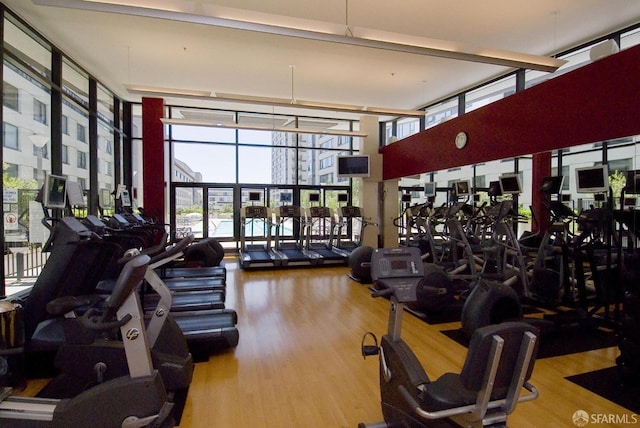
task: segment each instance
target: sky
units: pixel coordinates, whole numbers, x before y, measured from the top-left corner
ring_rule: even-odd
[[[174,148],[174,157],[186,163],[193,171],[202,173],[203,182],[215,182],[236,183],[235,170],[236,148],[234,144],[219,144],[175,143]],[[250,183],[271,183],[271,131],[258,131],[238,130],[240,142],[249,144],[262,145],[266,147],[257,147],[239,146],[239,182]],[[172,138],[182,140],[227,142],[231,143],[235,141],[235,130],[215,128],[173,125]]]

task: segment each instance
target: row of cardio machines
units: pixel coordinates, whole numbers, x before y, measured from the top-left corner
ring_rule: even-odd
[[[224,250],[217,240],[209,237],[196,242],[191,234],[171,245],[166,242],[168,236],[165,232],[159,242],[142,251],[151,256],[150,268],[146,274],[142,296],[142,304],[145,312],[153,312],[168,296],[163,296],[167,289],[171,294],[171,304],[168,309],[187,340],[190,350],[199,358],[204,358],[212,352],[237,346],[239,335],[237,328],[237,312],[225,306],[226,288],[226,269],[222,261]],[[156,227],[138,215],[125,213],[112,216],[106,223],[112,227],[105,227],[105,222],[94,216],[88,216],[83,222],[89,229],[108,240],[140,230]]]
[[[169,315],[187,344],[190,353],[198,359],[202,359],[219,350],[237,346],[239,339],[236,311],[225,307],[226,270],[220,262],[222,255],[214,257],[216,241],[204,239],[196,243],[191,235],[173,244],[168,243],[164,225],[150,224],[140,217],[129,214],[117,214],[106,222],[94,215],[81,220],[74,217],[64,217],[56,221],[49,241],[44,247],[50,251],[48,259],[29,294],[19,302],[23,308],[25,361],[28,376],[48,376],[52,372],[41,368],[50,368],[64,331],[50,312],[48,303],[59,297],[97,295],[109,295],[112,291],[112,279],[117,277],[122,267],[121,260],[128,249],[134,248],[151,258],[145,271],[143,284],[137,288],[144,313],[151,317],[161,315],[159,324]],[[218,266],[212,266],[214,258],[218,260]]]
[[[31,291],[16,306],[20,308],[18,322],[14,324],[14,337],[21,336],[14,353],[22,352],[28,377],[53,377],[35,398],[12,396],[10,387],[0,390],[0,425],[8,424],[17,427],[77,427],[94,426],[115,427],[174,426],[179,424],[193,374],[193,359],[182,329],[168,313],[172,303],[172,294],[163,283],[156,284],[161,297],[154,311],[144,312],[139,287],[153,276],[155,264],[164,258],[174,259],[184,251],[184,242],[160,250],[151,248],[124,250],[120,243],[150,239],[158,232],[150,228],[129,230],[117,238],[106,233],[98,235],[73,216],[57,220],[47,247],[50,255]]]
[[[324,206],[313,206],[306,209],[296,205],[283,205],[276,208],[274,214],[268,206],[252,205],[241,208],[241,228],[240,232],[241,242],[239,262],[241,268],[281,267],[321,265],[344,265],[348,263],[350,253],[361,244],[362,234],[366,223],[358,206],[339,206],[337,220],[332,209]]]

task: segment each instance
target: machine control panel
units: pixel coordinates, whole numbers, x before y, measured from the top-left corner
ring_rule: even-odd
[[[249,206],[243,207],[244,215],[245,218],[267,218],[268,216],[268,207],[264,206],[259,206],[255,205],[257,206]]]
[[[350,218],[357,217],[361,217],[361,212],[360,207],[354,206],[342,206],[344,207],[340,207],[340,213],[342,217]]]
[[[297,218],[301,217],[301,210],[300,206],[291,205],[287,205],[285,206],[280,206],[278,209],[278,213],[280,217],[292,217]]]
[[[424,277],[424,269],[419,249],[411,247],[406,248],[376,249],[372,255],[371,266],[372,270],[371,274],[373,279],[407,278]]]
[[[331,210],[329,207],[319,206],[309,207],[310,216],[316,218],[324,218],[331,217],[332,215]]]
[[[372,253],[371,264],[371,276],[380,291],[373,294],[375,295],[395,295],[398,301],[407,303],[416,301],[416,289],[418,284],[424,277],[424,268],[421,257],[420,249],[412,247],[405,247],[407,248],[377,249]]]

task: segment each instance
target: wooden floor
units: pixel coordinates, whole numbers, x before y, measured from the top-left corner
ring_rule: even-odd
[[[236,309],[239,317],[240,342],[237,348],[212,356],[208,362],[197,363],[181,427],[231,427],[235,428],[284,427],[356,427],[359,422],[373,422],[382,419],[379,402],[378,361],[375,357],[364,360],[360,354],[360,344],[364,332],[371,331],[380,337],[386,331],[388,303],[385,299],[371,299],[368,287],[348,279],[348,268],[339,267],[304,269],[244,271],[231,259],[228,263],[228,307]],[[532,380],[541,393],[538,400],[520,405],[509,419],[510,427],[573,427],[572,416],[579,408],[590,413],[629,415],[630,411],[604,399],[568,381],[564,377],[613,366],[619,349],[613,347],[583,353],[537,360]],[[459,323],[429,325],[406,313],[403,325],[403,337],[417,355],[432,379],[448,371],[459,371],[467,350],[439,331],[459,328]]]
[[[181,423],[182,428],[216,427],[233,428],[311,428],[356,427],[359,422],[374,422],[382,419],[379,402],[378,363],[377,356],[364,360],[360,354],[361,339],[365,332],[371,331],[380,337],[387,329],[388,302],[384,299],[371,299],[368,287],[351,280],[346,267],[241,271],[234,260],[227,260],[227,307],[237,309],[240,340],[237,347],[211,357],[208,362],[197,363]],[[572,414],[579,409],[595,414],[632,416],[632,412],[564,379],[568,376],[613,366],[619,349],[613,347],[593,351],[537,360],[532,380],[540,393],[539,400],[521,404],[509,419],[510,427],[573,427]],[[467,350],[440,332],[459,328],[459,323],[429,325],[408,313],[403,319],[403,337],[416,354],[432,379],[448,371],[459,372]],[[45,380],[33,380],[21,394],[32,395],[44,384]],[[631,426],[623,424],[590,424],[588,426]]]

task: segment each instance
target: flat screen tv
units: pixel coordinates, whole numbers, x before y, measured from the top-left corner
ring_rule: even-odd
[[[489,197],[497,197],[502,195],[502,191],[501,189],[500,182],[498,181],[491,181],[487,192]]]
[[[502,195],[510,194],[512,195],[519,194],[522,192],[519,174],[514,173],[512,174],[504,174],[499,177],[499,179]]]
[[[45,176],[43,188],[43,205],[49,209],[62,209],[66,208],[66,195],[67,179],[63,176],[49,174]]]
[[[601,193],[608,192],[609,188],[609,184],[608,169],[607,165],[601,165],[597,166],[578,168],[575,171],[576,173],[577,193]]]
[[[293,200],[292,195],[293,197],[292,193],[287,192],[285,193],[280,193],[280,202],[287,203],[291,203]]]
[[[424,193],[425,197],[432,197],[436,196],[436,183],[434,182],[429,182],[424,184]]]
[[[260,192],[249,192],[249,201],[260,201],[260,196],[261,196]]]
[[[633,170],[631,171],[627,171],[626,176],[626,181],[624,189],[625,193],[630,194],[640,194],[640,170]]]
[[[552,176],[543,178],[541,188],[540,190],[542,194],[549,195],[560,194],[561,192],[564,180],[564,176]]]
[[[348,194],[346,193],[342,193],[338,194],[338,202],[348,202]]]
[[[410,193],[405,193],[401,195],[401,201],[404,202],[411,202],[412,198]]]
[[[471,194],[471,187],[470,180],[460,180],[454,183],[455,188],[456,196],[461,197],[470,196]]]
[[[345,178],[348,177],[370,177],[370,163],[368,155],[353,155],[351,156],[338,156],[337,160],[338,164],[337,176]]]
[[[310,193],[309,196],[309,202],[320,202],[320,194],[318,193]]]

